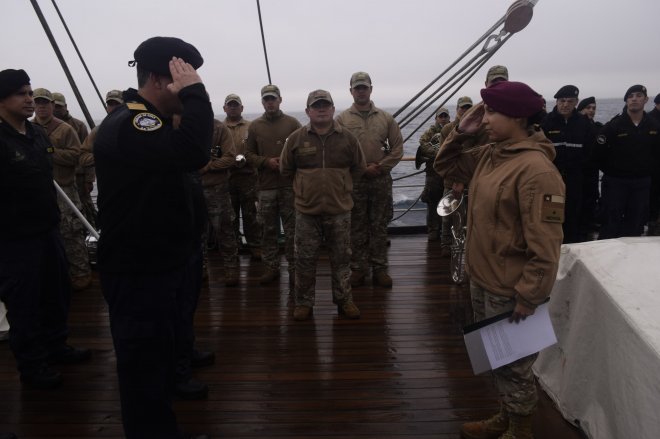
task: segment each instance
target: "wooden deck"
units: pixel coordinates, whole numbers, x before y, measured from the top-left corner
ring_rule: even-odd
[[[214,438],[409,438],[413,439],[458,438],[460,423],[486,416],[497,410],[497,395],[489,376],[473,376],[460,332],[470,315],[468,291],[449,282],[448,260],[439,258],[439,245],[427,243],[424,235],[391,237],[390,272],[395,282],[392,289],[372,288],[370,284],[354,290],[354,300],[363,313],[360,321],[338,319],[330,298],[328,258],[322,256],[317,275],[317,302],[311,322],[293,322],[287,299],[288,281],[285,268],[278,286],[261,287],[257,281],[262,265],[243,256],[240,288],[224,288],[220,268],[213,268],[201,296],[196,323],[199,348],[216,351],[216,365],[195,371],[197,377],[211,385],[208,401],[175,401],[179,422],[189,432],[208,433]],[[61,366],[66,381],[61,388],[50,391],[25,390],[20,386],[13,357],[6,343],[0,343],[0,433],[13,431],[22,439],[55,438],[123,438],[113,352],[105,303],[96,278],[91,289],[74,295],[70,314],[71,344],[93,348],[93,361],[83,365]],[[535,432],[537,439],[569,439],[582,437],[554,409],[543,393],[540,408],[535,417]],[[212,268],[218,262],[217,254],[211,253]]]

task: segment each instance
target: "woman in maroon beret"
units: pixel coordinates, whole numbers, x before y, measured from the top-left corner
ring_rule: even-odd
[[[469,181],[469,196],[466,253],[466,269],[470,279],[470,289],[475,322],[512,310],[510,321],[516,323],[534,313],[535,308],[546,300],[555,281],[563,236],[562,229],[565,189],[561,176],[552,162],[555,155],[553,144],[547,139],[537,124],[544,114],[542,97],[524,83],[503,81],[481,90],[483,101],[465,114],[459,126],[447,137],[436,159],[435,169],[446,179],[453,181]],[[532,367],[537,354],[523,358],[493,371],[501,402],[499,413],[487,420],[463,424],[461,430],[462,438],[532,438],[531,417],[538,402]],[[481,128],[485,129],[491,143],[463,151],[460,145]]]

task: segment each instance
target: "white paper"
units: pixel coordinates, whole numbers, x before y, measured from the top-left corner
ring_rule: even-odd
[[[475,330],[465,333],[464,337],[468,353],[474,373],[477,374],[503,366],[524,357],[535,353],[558,342],[549,316],[548,303],[544,303],[535,310],[535,314],[517,323],[510,323],[504,314],[501,319]]]

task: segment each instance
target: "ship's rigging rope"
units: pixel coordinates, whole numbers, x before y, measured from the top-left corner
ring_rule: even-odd
[[[268,78],[268,84],[272,84],[268,58],[267,52],[264,32],[262,19],[260,5],[260,1],[256,0],[259,20],[260,27],[263,47],[266,66]]]

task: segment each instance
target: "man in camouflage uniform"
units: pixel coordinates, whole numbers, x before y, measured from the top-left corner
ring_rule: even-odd
[[[89,185],[85,183],[93,176],[89,176],[90,170],[89,163],[94,161],[91,152],[83,148],[80,155],[78,164],[76,167],[76,185],[81,203],[82,207],[81,211],[90,224],[95,225],[96,213],[91,198],[90,191],[86,190]],[[70,125],[75,131],[82,146],[88,136],[88,129],[86,124],[82,121],[72,116],[68,110],[65,96],[61,93],[57,92],[53,92],[54,116]]]
[[[370,76],[364,72],[357,72],[352,75],[350,82],[350,90],[355,103],[337,117],[337,122],[357,137],[363,149],[367,165],[366,170],[362,177],[354,182],[353,191],[354,205],[351,216],[351,242],[353,255],[351,265],[351,283],[354,287],[363,285],[369,268],[373,268],[373,284],[382,287],[392,287],[392,280],[388,273],[387,244],[387,226],[393,215],[392,184],[391,169],[398,164],[403,155],[403,139],[398,125],[390,114],[376,107],[371,100],[372,84]]]
[[[242,216],[243,229],[247,244],[252,254],[253,259],[261,259],[260,245],[261,237],[261,229],[257,219],[256,205],[257,197],[256,192],[257,174],[255,168],[246,163],[244,166],[231,169],[229,180],[229,191],[235,216],[234,223],[234,230],[240,248],[239,220]],[[224,123],[231,133],[237,154],[245,156],[247,133],[250,122],[242,118],[243,107],[241,99],[237,94],[230,94],[225,99],[223,109],[226,114]]]
[[[280,261],[277,240],[279,232],[280,219],[284,229],[285,253],[288,264],[290,293],[292,291],[295,277],[294,256],[295,217],[292,184],[292,177],[280,175],[280,155],[286,139],[292,132],[301,127],[300,121],[283,113],[279,108],[282,100],[279,88],[274,85],[266,85],[261,89],[262,103],[266,113],[251,123],[248,129],[246,152],[247,163],[258,170],[258,214],[262,227],[262,258],[264,265],[264,271],[258,282],[266,284],[280,277]]]
[[[335,108],[330,93],[323,90],[315,90],[308,95],[306,112],[311,122],[290,135],[281,154],[280,163],[281,175],[294,177],[293,189],[295,194],[296,224],[295,233],[295,255],[296,271],[294,320],[306,320],[311,316],[315,298],[316,267],[320,248],[325,237],[330,253],[333,301],[337,306],[339,314],[352,319],[360,318],[360,312],[353,302],[350,281],[350,242],[352,197],[351,190],[353,179],[358,179],[366,167],[365,158],[357,138],[333,120]]]
[[[78,163],[81,150],[80,142],[74,129],[68,124],[53,116],[54,109],[53,98],[51,92],[43,88],[34,89],[35,109],[35,118],[31,121],[44,128],[55,149],[53,156],[53,170],[54,178],[64,192],[80,211],[82,208],[75,182],[75,168]],[[84,226],[62,197],[58,196],[58,203],[61,214],[60,230],[64,243],[67,259],[69,263],[69,272],[74,290],[81,290],[87,288],[91,281],[91,268],[89,262],[89,257],[84,240]]]
[[[426,171],[425,186],[421,198],[421,200],[427,204],[427,227],[428,241],[438,241],[441,228],[441,218],[437,213],[437,206],[443,195],[443,181],[433,168],[433,162],[437,153],[440,143],[440,134],[442,127],[450,122],[449,112],[446,108],[442,107],[436,111],[435,118],[435,122],[427,131],[423,133],[419,140],[419,147],[416,156],[416,168],[419,169],[424,162],[426,166]]]
[[[238,242],[233,228],[234,214],[229,193],[229,169],[235,165],[236,152],[231,133],[225,124],[214,119],[213,143],[211,149],[211,158],[207,165],[200,170],[209,219],[222,253],[225,273],[225,285],[229,287],[237,285],[239,280]]]

